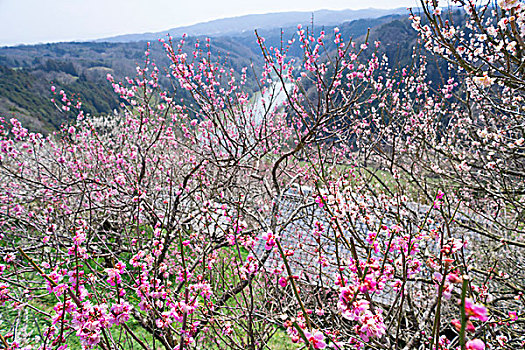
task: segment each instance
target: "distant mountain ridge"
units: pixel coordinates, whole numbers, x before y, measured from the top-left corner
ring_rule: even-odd
[[[65,114],[52,105],[50,88],[53,84],[57,90],[63,89],[69,96],[82,101],[84,112],[95,115],[106,115],[120,108],[120,100],[106,79],[108,73],[114,76],[116,80],[124,80],[126,76],[133,77],[136,73],[136,66],[144,64],[146,41],[151,41],[149,57],[160,67],[168,67],[171,62],[167,56],[164,48],[156,39],[161,35],[153,33],[154,39],[138,41],[104,42],[76,42],[18,46],[0,48],[0,116],[8,119],[14,117],[22,121],[30,130],[47,133],[57,129],[61,124],[75,118],[75,114]],[[391,14],[377,18],[363,18],[331,24],[320,24],[314,17],[316,34],[324,27],[327,36],[325,48],[329,51],[334,48],[333,38],[335,26],[346,40],[352,38],[358,43],[363,40],[366,34],[370,31],[369,41],[381,41],[381,51],[387,54],[394,65],[404,66],[410,63],[417,36],[410,24],[407,14]],[[255,70],[263,64],[260,48],[254,35],[253,28],[244,32],[232,31],[231,35],[215,36],[211,42],[210,50],[213,58],[221,57],[236,72],[253,64]],[[297,31],[297,19],[291,19],[295,22],[289,26],[282,25],[268,29],[260,28],[259,34],[263,36],[267,45],[277,47],[283,38],[290,39]],[[288,57],[301,60],[304,54],[297,40],[287,51]],[[249,70],[246,91],[257,91],[257,80],[254,76],[257,72]],[[200,35],[190,35],[184,48],[185,52],[190,53]],[[160,87],[174,93],[172,83],[167,77],[161,77]],[[183,90],[178,90],[175,96],[186,99],[191,97]],[[305,27],[310,23],[305,18]]]
[[[307,25],[311,23],[313,17],[314,27],[323,26],[338,25],[344,22],[367,18],[377,18],[394,14],[407,14],[406,8],[386,9],[380,9],[368,8],[370,9],[350,10],[321,10],[310,12],[285,12],[261,14],[254,14],[236,17],[219,19],[187,26],[177,27],[164,31],[152,33],[133,34],[129,34],[100,39],[95,42],[128,42],[143,41],[147,40],[152,41],[164,37],[168,34],[174,37],[180,37],[184,34],[191,36],[200,36],[204,35],[212,37],[223,36],[239,36],[243,34],[252,35],[255,29],[266,29],[281,28],[293,26],[300,24]]]

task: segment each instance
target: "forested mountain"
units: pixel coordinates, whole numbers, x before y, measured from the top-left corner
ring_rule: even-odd
[[[106,79],[107,73],[111,74],[118,80],[136,75],[136,65],[143,65],[147,46],[146,40],[137,42],[74,42],[0,48],[0,115],[9,118],[13,116],[21,120],[33,130],[47,132],[56,128],[73,115],[67,117],[51,103],[52,94],[49,89],[52,85],[81,100],[86,113],[99,114],[111,113],[119,107],[119,101]],[[410,62],[413,47],[416,42],[416,33],[411,27],[407,16],[390,15],[379,18],[361,19],[337,25],[343,36],[359,41],[363,41],[368,29],[371,28],[369,40],[382,40],[381,48],[390,58],[392,64],[405,65]],[[228,64],[237,71],[253,63],[256,69],[261,66],[262,58],[255,34],[244,32],[235,36],[231,35],[216,37],[211,40],[212,56],[227,60]],[[267,46],[280,47],[282,38],[286,42],[295,36],[297,29],[296,25],[285,28],[259,29],[258,34],[265,37]],[[167,69],[169,61],[161,44],[156,40],[150,43],[150,57],[162,69]],[[300,58],[302,51],[297,41],[289,48],[288,55]],[[324,29],[330,38],[336,25],[327,26],[316,25],[313,31],[318,32]],[[204,40],[204,37],[188,37],[186,45],[188,52],[193,49],[196,40]],[[166,77],[161,83],[168,90],[172,89],[172,85]],[[248,85],[255,88],[255,81],[249,77]]]
[[[388,9],[378,9],[371,8],[367,9],[334,11],[336,10],[320,10],[312,12],[287,12],[260,14],[255,14],[229,18],[219,19],[193,25],[173,28],[162,32],[124,35],[97,40],[99,41],[116,42],[127,42],[134,41],[155,40],[168,34],[177,37],[186,34],[192,36],[199,36],[203,35],[212,37],[229,36],[238,36],[241,34],[252,36],[254,29],[263,30],[271,30],[277,28],[284,28],[296,26],[301,23],[304,26],[308,25],[313,21],[318,26],[330,26],[339,25],[342,23],[367,18],[373,19],[385,16],[397,14],[406,14],[406,8]]]
[[[55,85],[58,90],[62,89],[70,96],[75,97],[82,101],[86,113],[98,114],[110,113],[119,107],[118,97],[106,79],[107,74],[113,75],[118,81],[126,77],[135,77],[136,67],[144,64],[147,42],[117,43],[89,43],[62,43],[0,48],[0,114],[9,117],[14,116],[21,120],[32,129],[42,131],[51,131],[64,122],[65,117],[50,101],[52,97],[50,86]],[[213,40],[212,50],[215,57],[220,54],[229,61],[233,69],[239,69],[261,59],[251,49],[228,38]],[[162,68],[168,67],[168,60],[162,47],[157,41],[150,44],[150,57]],[[188,39],[187,49],[193,48],[195,39]],[[171,85],[165,78],[163,86],[169,90]]]

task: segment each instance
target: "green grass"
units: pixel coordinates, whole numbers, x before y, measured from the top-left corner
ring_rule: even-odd
[[[302,345],[295,343],[293,343],[290,338],[286,333],[284,330],[279,329],[271,339],[267,346],[268,346],[268,349],[275,350],[291,350],[300,349]]]
[[[49,318],[29,308],[14,309],[11,303],[0,306],[0,333],[5,335],[16,330],[17,340],[21,342],[23,346],[28,345],[38,346],[42,345],[43,340],[39,335],[52,324]],[[233,260],[245,261],[249,253],[245,248],[240,247],[240,258],[237,247],[223,247],[218,259],[222,262],[222,268],[218,267],[210,273],[209,279],[214,285],[215,292],[221,293],[221,282],[225,279],[234,285],[241,281],[233,266]],[[278,350],[297,349],[298,345],[293,343],[283,330],[275,326],[269,325],[263,320],[255,320],[255,325],[259,330],[260,334],[273,334],[265,348]],[[239,311],[238,306],[245,306],[242,301],[231,298],[222,312],[223,316],[232,317],[232,326],[236,339],[246,339],[246,333],[242,327],[246,327],[245,312]],[[33,293],[39,296],[28,303],[48,314],[54,315],[53,307],[58,301],[54,295],[50,294],[43,288]],[[127,350],[134,349],[140,349],[139,345],[132,339],[122,327],[114,326],[109,329],[111,337],[115,343],[119,344],[119,349]],[[126,324],[138,337],[150,346],[153,346],[153,339],[150,333],[143,329],[137,321],[131,318]],[[72,329],[63,332],[70,349],[82,349],[80,340]],[[201,349],[227,349],[228,347],[225,342],[214,343],[206,337],[199,339]],[[266,302],[258,284],[254,280],[254,299],[259,308],[264,306]],[[84,262],[84,272],[89,273],[91,269],[101,272],[99,264],[104,265],[104,261],[98,260],[91,262]],[[29,280],[40,280],[35,272],[26,272],[21,278]],[[130,302],[137,308],[138,299],[130,298]],[[164,349],[158,340],[155,344],[155,349]],[[129,283],[127,276],[123,275],[123,279]],[[145,234],[151,234],[147,229]]]

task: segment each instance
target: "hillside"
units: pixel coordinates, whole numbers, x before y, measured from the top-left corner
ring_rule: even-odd
[[[29,131],[17,120],[0,118],[0,348],[7,350],[55,349],[148,350],[312,350],[317,349],[434,350],[496,350],[525,349],[525,47],[525,1],[505,0],[478,7],[479,2],[465,2],[464,8],[439,8],[440,2],[419,0],[421,16],[394,15],[330,24],[265,28],[224,34],[211,39],[196,35],[185,40],[69,43],[0,48],[0,113],[22,119]],[[81,10],[76,1],[60,0],[76,4],[69,16],[77,27],[76,13],[95,25],[97,14],[123,15],[125,11],[157,21],[160,9],[169,17],[168,4],[146,2],[152,11],[138,11],[129,0],[122,0],[114,11],[103,11],[118,1],[90,0],[91,12]],[[57,9],[27,7],[11,19],[28,20],[30,9],[49,25]],[[237,1],[209,4],[187,2],[203,11],[240,5]],[[77,97],[91,116],[70,122],[78,112]],[[54,97],[66,104],[55,107],[49,100]],[[179,15],[192,15],[181,7]],[[46,137],[31,131],[50,132]]]
[[[55,85],[58,90],[63,89],[70,96],[74,96],[81,100],[87,113],[100,114],[110,113],[119,107],[119,101],[106,79],[107,73],[111,74],[118,80],[135,76],[137,65],[143,65],[147,46],[147,42],[119,43],[62,43],[0,48],[0,114],[9,118],[16,117],[24,121],[31,129],[46,132],[53,130],[62,124],[67,118],[63,113],[57,110],[50,101],[52,97],[50,90],[51,85]],[[214,55],[220,54],[228,59],[232,67],[237,70],[261,59],[251,49],[235,43],[229,38],[213,40],[212,51]],[[160,67],[167,67],[169,62],[161,45],[157,41],[150,45],[151,57]],[[165,78],[162,83],[167,90],[172,86]],[[187,48],[193,47],[195,39],[189,39]]]
[[[332,26],[339,25],[345,22],[361,19],[373,19],[395,14],[406,14],[406,8],[390,9],[370,9],[336,11],[332,10],[322,10],[311,12],[288,12],[261,14],[257,14],[214,20],[189,26],[177,27],[161,32],[123,35],[96,40],[100,42],[128,42],[133,41],[156,40],[169,34],[174,37],[179,37],[185,34],[192,36],[199,36],[203,35],[212,37],[229,36],[252,35],[254,29],[263,30],[267,30],[291,27],[295,27],[299,24],[305,26],[311,24],[312,19],[316,26]]]
[[[106,78],[108,72],[118,80],[135,76],[137,65],[143,65],[147,44],[144,40],[137,42],[74,42],[0,48],[0,114],[9,118],[16,117],[20,119],[33,130],[48,132],[58,127],[65,121],[74,116],[66,116],[55,108],[50,101],[52,97],[49,86],[53,85],[82,101],[86,112],[94,114],[105,114],[119,108],[119,102]],[[405,16],[390,15],[373,19],[363,19],[342,23],[338,25],[344,37],[357,39],[364,36],[371,27],[372,36],[383,41],[389,55],[405,64],[410,58],[412,45],[415,41],[415,33],[411,28]],[[229,65],[236,71],[253,63],[256,68],[262,64],[260,52],[254,33],[237,33],[236,37],[225,35],[214,38],[211,43],[212,56],[225,58]],[[280,46],[281,38],[290,39],[296,34],[296,25],[281,29],[259,29],[258,34],[265,37],[267,46]],[[170,65],[161,44],[154,40],[150,46],[150,58],[164,69]],[[299,43],[295,43],[289,50],[289,55],[300,58],[301,52]],[[186,48],[189,52],[194,46],[196,40],[203,40],[203,37],[190,37],[187,41]],[[316,25],[315,31],[325,29],[329,36],[333,31],[334,25],[326,26]],[[161,82],[163,88],[172,90],[172,83],[165,77]],[[248,88],[255,88],[253,77],[249,77]],[[179,97],[189,97],[178,91]]]

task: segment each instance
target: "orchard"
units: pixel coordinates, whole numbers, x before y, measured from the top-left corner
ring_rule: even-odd
[[[337,29],[327,32],[298,27],[295,37],[277,47],[267,46],[263,37],[256,35],[265,66],[233,71],[225,60],[212,56],[209,40],[197,43],[188,55],[184,40],[161,39],[171,66],[157,67],[147,54],[136,75],[121,82],[108,75],[108,82],[122,101],[122,110],[111,116],[84,115],[81,103],[52,87],[56,107],[75,115],[77,121],[48,136],[30,132],[16,119],[0,121],[0,310],[7,316],[0,337],[4,349],[280,349],[279,340],[296,349],[520,349],[525,347],[525,92],[525,4],[517,0],[483,3],[455,0],[446,7],[436,1],[423,0],[409,15],[419,38],[408,67],[397,67],[382,53],[380,41],[345,39]],[[184,100],[160,88],[159,79],[167,79],[192,97]],[[429,81],[427,70],[435,59],[445,63],[441,81]],[[258,103],[254,101],[245,81],[257,73]],[[288,57],[288,49],[299,43],[303,60]]]

